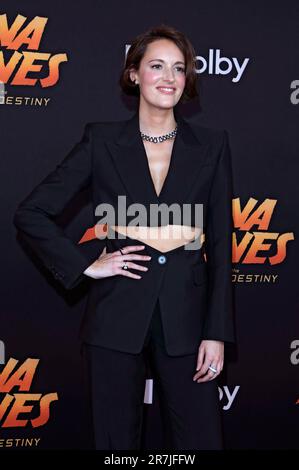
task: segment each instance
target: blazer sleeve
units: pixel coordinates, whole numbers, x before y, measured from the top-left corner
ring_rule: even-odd
[[[203,339],[208,339],[235,342],[235,332],[233,312],[232,269],[232,241],[233,227],[232,204],[233,193],[232,180],[232,171],[231,154],[227,130],[224,130],[221,148],[209,196],[207,212],[207,242],[206,246],[207,258],[207,264],[209,276],[208,299],[208,308],[203,331]]]
[[[75,145],[61,163],[37,186],[33,190],[19,205],[14,215],[13,222],[20,234],[58,281],[67,289],[71,289],[79,284],[86,277],[82,272],[100,255],[104,240],[92,243],[92,250],[87,249],[85,243],[80,246],[67,237],[62,229],[54,222],[53,218],[59,215],[75,194],[90,184],[92,168],[92,123],[87,123],[81,141]]]

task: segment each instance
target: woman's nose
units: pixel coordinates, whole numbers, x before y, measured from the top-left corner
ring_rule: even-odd
[[[170,68],[168,71],[168,69],[164,72],[163,79],[170,82],[171,83],[173,83],[174,79],[174,73]]]

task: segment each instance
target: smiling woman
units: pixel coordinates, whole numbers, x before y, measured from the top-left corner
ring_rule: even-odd
[[[145,41],[136,42],[127,59],[127,65],[122,75],[120,82],[123,89],[131,93],[131,83],[138,85],[139,90],[133,89],[140,97],[140,110],[145,110],[140,115],[140,131],[144,146],[151,178],[157,198],[161,193],[169,172],[174,171],[171,167],[174,141],[176,137],[177,126],[173,114],[169,109],[177,103],[185,92],[185,100],[189,96],[193,97],[197,95],[194,79],[194,54],[191,46],[187,43],[185,48],[179,47],[171,40],[163,36],[154,42],[149,40],[145,49]],[[199,232],[195,227],[169,225],[165,227],[136,227],[112,226],[113,229],[132,238],[136,238],[161,251],[166,252],[189,242],[198,236]],[[151,133],[164,134],[152,136],[147,135],[148,129]],[[165,99],[161,100],[161,95],[165,95]],[[139,63],[138,69],[133,64]]]
[[[132,41],[120,79],[123,92],[138,97],[138,110],[129,120],[94,122],[86,124],[82,138],[59,165],[20,203],[14,218],[15,224],[55,278],[67,289],[75,287],[86,277],[91,278],[90,289],[80,333],[91,407],[95,449],[107,450],[140,450],[147,359],[151,364],[164,425],[170,427],[171,449],[191,449],[206,450],[223,448],[220,408],[217,379],[223,368],[225,341],[234,342],[231,271],[232,249],[232,176],[228,131],[208,128],[187,121],[176,111],[176,106],[197,96],[196,84],[195,51],[185,34],[170,26],[160,25],[141,34]],[[77,192],[90,185],[95,219],[102,214],[102,204],[117,216],[109,226],[119,237],[106,238],[76,245],[54,221]],[[169,220],[160,224],[151,210],[162,207]],[[201,235],[204,230],[204,246],[189,248]],[[144,223],[131,225],[140,209]],[[129,200],[129,214],[117,203]],[[118,217],[123,209],[127,218]],[[90,242],[91,255],[85,249]],[[185,217],[187,207],[191,214]]]
[[[143,83],[139,84],[136,76],[131,71],[139,69],[146,64],[147,69],[157,72],[165,71],[168,66],[170,70],[175,70],[176,76],[183,75],[185,82],[181,95],[176,103],[185,103],[197,97],[198,97],[197,85],[198,77],[196,71],[196,54],[192,45],[186,36],[172,28],[162,24],[159,28],[154,28],[145,33],[138,36],[133,40],[129,49],[126,59],[125,66],[120,75],[119,83],[122,89],[125,94],[140,97],[140,93],[143,88]],[[158,49],[156,47],[162,45],[165,40],[172,50],[164,56],[165,52]],[[178,83],[156,83],[156,86],[172,86],[177,87]],[[153,51],[152,45],[154,44],[155,48]]]

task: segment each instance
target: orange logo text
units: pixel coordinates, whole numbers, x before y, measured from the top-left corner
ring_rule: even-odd
[[[43,88],[55,85],[59,79],[59,67],[62,62],[67,62],[67,55],[63,53],[52,54],[47,52],[38,52],[48,18],[35,16],[27,25],[25,25],[27,18],[19,14],[10,26],[8,21],[6,13],[0,16],[0,44],[2,49],[6,48],[5,55],[3,50],[0,50],[0,79],[4,84],[35,86],[38,81]]]

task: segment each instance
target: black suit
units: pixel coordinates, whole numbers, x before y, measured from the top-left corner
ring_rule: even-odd
[[[139,115],[137,111],[130,120],[114,122],[97,122],[87,124],[82,140],[74,147],[66,157],[20,204],[15,214],[14,223],[58,281],[67,289],[71,289],[87,277],[82,273],[99,255],[106,244],[108,253],[123,246],[143,243],[128,238],[95,240],[79,245],[70,240],[52,219],[60,213],[78,191],[90,184],[92,188],[94,211],[100,203],[110,203],[118,215],[117,196],[126,196],[126,205],[142,203],[149,213],[150,204],[159,203],[174,204],[203,204],[205,243],[199,250],[187,250],[182,247],[163,253],[147,245],[141,254],[151,254],[152,260],[140,263],[149,267],[147,272],[134,271],[143,277],[138,280],[119,275],[98,280],[90,279],[91,285],[81,331],[81,338],[88,343],[130,353],[139,353],[143,347],[154,307],[159,298],[167,351],[169,355],[176,356],[195,353],[202,339],[234,341],[234,330],[232,308],[231,261],[232,253],[232,183],[231,160],[227,132],[203,127],[186,121],[179,113],[175,114],[178,124],[178,132],[174,143],[170,167],[160,195],[156,195],[139,129]],[[116,221],[115,225],[127,225],[136,215],[127,218],[124,223]],[[101,214],[95,214],[94,221],[103,220]],[[192,225],[196,222],[192,214]]]

